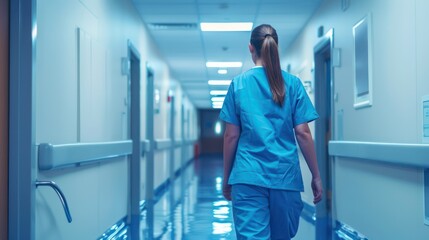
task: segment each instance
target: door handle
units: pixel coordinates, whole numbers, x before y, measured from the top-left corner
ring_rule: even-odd
[[[52,188],[57,194],[60,199],[61,202],[66,216],[69,223],[73,222],[72,221],[72,219],[67,202],[65,197],[63,193],[59,187],[55,182],[51,181],[36,181],[36,188],[39,186],[48,186]]]

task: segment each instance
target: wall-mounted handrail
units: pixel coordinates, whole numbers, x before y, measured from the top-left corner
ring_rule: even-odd
[[[185,141],[184,139],[184,144],[187,145],[191,145],[195,144],[196,141],[197,143],[197,139],[186,139]]]
[[[150,140],[146,139],[142,140],[141,139],[141,144],[142,154],[144,154],[144,152],[149,152],[150,150],[151,144]]]
[[[61,202],[67,219],[70,224],[72,222],[72,218],[70,212],[66,199],[63,193],[59,187],[55,182],[51,181],[36,181],[36,187],[41,186],[48,186],[52,188],[57,194],[60,199]]]
[[[124,141],[107,142],[87,143],[61,144],[57,145],[46,143],[39,144],[38,149],[38,166],[40,170],[49,170],[57,168],[61,168],[78,165],[84,163],[106,160],[106,159],[116,157],[128,155],[132,153],[132,140],[126,140]]]
[[[364,159],[372,161],[376,161],[422,168],[429,168],[429,144],[415,144],[393,143],[371,142],[345,141],[329,141],[329,155],[343,157]]]
[[[171,139],[167,138],[168,139],[155,139],[154,144],[154,149],[157,150],[163,150],[171,148],[173,145],[173,143]],[[193,144],[198,140],[192,139],[194,140],[190,140],[184,139],[186,140],[180,139],[175,139],[174,146],[175,147],[179,147],[183,145],[189,145]]]
[[[175,142],[174,147],[181,147],[184,143],[183,139],[179,138],[175,138]]]
[[[172,146],[172,142],[171,139],[155,139],[154,144],[154,149],[157,150],[161,150],[168,149]]]

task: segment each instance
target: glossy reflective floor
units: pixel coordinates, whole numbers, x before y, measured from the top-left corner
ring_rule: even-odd
[[[197,240],[212,239],[225,239],[232,240],[236,239],[233,223],[231,204],[223,198],[221,189],[222,181],[222,159],[220,155],[218,156],[206,156],[191,162],[181,174],[177,176],[173,183],[166,187],[164,193],[159,194],[160,198],[156,202],[154,208],[154,220],[153,233],[154,239],[193,239]],[[147,232],[152,230],[147,227],[145,216],[143,217],[141,225],[143,229],[143,235],[147,236]]]

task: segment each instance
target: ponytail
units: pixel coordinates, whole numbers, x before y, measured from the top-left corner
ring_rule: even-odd
[[[264,67],[273,97],[274,102],[275,102],[281,106],[283,106],[286,93],[284,80],[282,74],[278,49],[278,37],[275,29],[269,25],[264,24],[255,28],[252,32],[251,40],[251,44],[255,47],[257,55],[262,59]]]

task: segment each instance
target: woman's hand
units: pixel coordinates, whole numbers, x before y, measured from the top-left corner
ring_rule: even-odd
[[[314,198],[313,201],[314,205],[322,200],[322,182],[320,177],[315,177],[317,178],[313,178],[311,184],[312,189]]]
[[[224,184],[222,184],[222,189],[224,198],[229,201],[231,201],[231,192],[232,186],[226,183]]]

